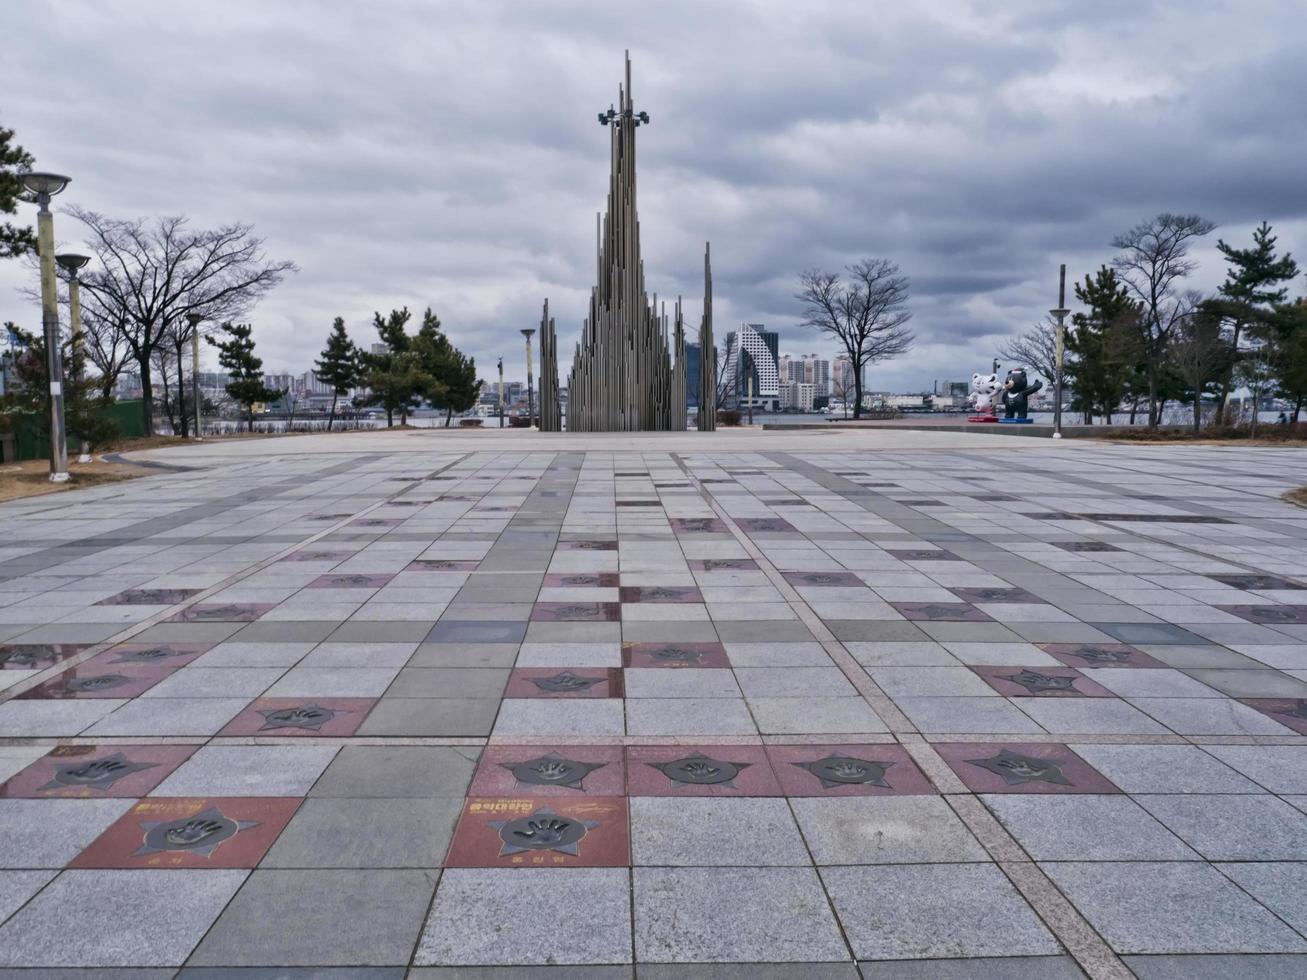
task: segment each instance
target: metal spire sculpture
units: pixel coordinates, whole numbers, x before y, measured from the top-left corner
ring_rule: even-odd
[[[636,195],[635,139],[637,128],[650,122],[648,113],[635,111],[631,93],[631,64],[628,51],[625,64],[625,85],[619,88],[618,106],[598,114],[598,120],[611,131],[611,170],[606,214],[597,221],[597,281],[569,377],[568,430],[573,431],[684,431],[687,423],[687,368],[684,315],[681,300],[677,299],[670,324],[665,310],[646,291],[640,248]],[[709,252],[704,248],[705,297],[700,329],[699,430],[715,429],[716,401]],[[561,430],[556,339],[546,301],[541,327],[541,430]]]

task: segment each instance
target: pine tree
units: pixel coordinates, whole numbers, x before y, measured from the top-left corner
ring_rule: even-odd
[[[7,389],[0,399],[0,428],[12,432],[15,415],[23,415],[35,420],[39,432],[48,440],[50,418],[48,365],[44,337],[24,330],[13,323],[4,323],[4,331],[16,341],[2,363],[10,380]],[[114,399],[100,392],[98,379],[85,377],[85,351],[74,349],[70,338],[62,346],[65,374],[63,380],[65,427],[69,444],[86,443],[88,449],[98,448],[119,435],[119,427],[106,413]]]
[[[333,395],[327,431],[331,431],[339,396],[346,394],[359,384],[361,372],[359,352],[348,336],[343,318],[337,317],[320,358],[315,363],[315,369],[318,379],[332,388]]]
[[[421,359],[424,372],[430,376],[432,382],[426,394],[432,404],[444,407],[446,411],[445,423],[448,428],[455,412],[464,412],[474,406],[480,393],[481,383],[476,377],[475,361],[456,349],[442,331],[439,319],[429,307],[425,312],[414,346]]]
[[[254,342],[252,338],[252,326],[248,324],[233,324],[229,322],[222,325],[221,332],[226,339],[219,340],[206,336],[207,341],[219,350],[219,364],[233,380],[225,386],[227,393],[235,402],[245,408],[247,415],[247,431],[253,432],[253,408],[255,404],[275,401],[285,394],[285,389],[271,389],[266,386],[262,369],[262,360],[254,354]]]
[[[33,163],[32,157],[20,146],[13,142],[14,131],[0,127],[0,214],[16,214],[18,196],[21,189],[18,173],[30,170]],[[16,257],[35,250],[36,240],[31,227],[19,227],[7,222],[0,222],[0,259]]]
[[[384,350],[363,352],[361,356],[364,383],[369,390],[367,395],[360,400],[359,404],[381,406],[387,413],[387,427],[393,426],[395,413],[400,415],[402,424],[406,423],[408,412],[417,405],[420,397],[429,387],[429,380],[422,370],[418,354],[412,348],[412,339],[404,332],[411,315],[405,306],[384,318],[379,312],[374,314],[374,324],[384,345]]]
[[[1072,329],[1066,336],[1067,351],[1072,355],[1068,374],[1075,397],[1074,406],[1090,415],[1099,414],[1109,425],[1114,411],[1126,394],[1131,376],[1135,371],[1137,359],[1133,346],[1134,331],[1129,327],[1139,314],[1138,307],[1112,269],[1104,265],[1093,277],[1086,275],[1084,282],[1074,285],[1075,296],[1089,311],[1072,315]]]
[[[1218,239],[1217,247],[1229,263],[1228,276],[1218,292],[1225,302],[1225,316],[1231,321],[1233,347],[1237,359],[1241,337],[1246,327],[1263,315],[1268,308],[1285,302],[1289,291],[1282,285],[1298,276],[1298,266],[1289,253],[1277,258],[1275,248],[1277,239],[1268,223],[1264,221],[1254,232],[1252,247],[1239,250]],[[1216,424],[1222,424],[1233,379],[1233,366],[1222,376],[1217,405]]]

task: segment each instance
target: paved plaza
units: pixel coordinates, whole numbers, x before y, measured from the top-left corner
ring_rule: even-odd
[[[139,454],[162,468],[140,480],[0,506],[0,977],[381,978],[863,978],[867,980],[1299,978],[1307,972],[1307,513],[1277,498],[1307,480],[1302,450],[1048,442],[973,434],[813,432],[582,436],[424,431],[220,443]]]

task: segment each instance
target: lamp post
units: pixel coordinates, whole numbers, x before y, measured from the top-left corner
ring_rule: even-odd
[[[84,342],[81,319],[79,269],[89,262],[89,256],[67,253],[54,256],[56,261],[69,275],[70,328],[73,346],[73,376],[80,385],[83,374],[83,352]],[[91,462],[87,440],[81,439],[78,462],[83,464]]]
[[[204,315],[193,312],[186,314],[186,318],[193,331],[192,344],[192,387],[193,409],[195,431],[194,436],[197,441],[202,439],[201,421],[202,417],[202,409],[199,377],[200,373],[200,336],[199,325],[204,319]]]
[[[63,373],[58,320],[54,247],[53,220],[49,205],[51,198],[64,190],[71,178],[53,173],[31,172],[17,175],[24,189],[38,205],[38,253],[40,269],[43,335],[47,350],[47,362],[50,392],[50,481],[58,483],[69,480],[64,425]]]
[[[499,426],[502,430],[504,426],[504,387],[503,360],[502,356],[498,358],[498,372],[499,376],[498,397],[498,404]]]
[[[534,422],[533,389],[533,361],[531,345],[531,338],[536,328],[524,328],[520,331],[525,338],[526,344],[527,378],[528,384],[528,425],[532,426]]]
[[[1058,439],[1062,438],[1061,426],[1064,364],[1064,339],[1065,335],[1064,320],[1070,311],[1065,308],[1065,286],[1066,264],[1060,266],[1058,307],[1049,311],[1056,319],[1055,380],[1054,430],[1053,438]]]

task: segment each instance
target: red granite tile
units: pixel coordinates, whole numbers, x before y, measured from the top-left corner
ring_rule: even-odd
[[[633,642],[622,644],[623,666],[633,668],[656,667],[679,668],[685,667],[700,668],[730,668],[729,660],[722,644],[711,642]]]
[[[620,576],[618,572],[571,572],[567,573],[546,573],[543,584],[545,587],[564,588],[617,588],[620,583]]]
[[[557,622],[620,622],[620,604],[607,602],[537,602],[534,607],[531,616],[532,621]]]
[[[866,587],[866,583],[855,574],[847,571],[792,571],[783,573],[786,581],[795,586],[804,587],[820,586],[827,587]]]
[[[1307,625],[1307,605],[1275,604],[1265,604],[1263,605],[1235,605],[1214,607],[1250,622],[1267,625]]]
[[[622,603],[703,603],[703,598],[698,588],[690,587],[667,586],[621,586],[620,597]]]
[[[618,668],[540,667],[513,669],[502,697],[509,698],[530,698],[571,699],[623,697],[622,671]]]
[[[350,521],[347,527],[382,528],[391,528],[396,527],[403,523],[404,518],[385,518],[366,517]]]
[[[970,668],[1002,695],[1009,697],[1116,697],[1114,693],[1091,680],[1077,670],[1067,667],[1012,667],[985,665]]]
[[[275,603],[262,604],[250,603],[197,603],[168,618],[167,622],[252,622],[275,607]]]
[[[798,530],[786,520],[774,518],[737,518],[736,523],[746,534],[769,533],[793,533]]]
[[[1057,743],[935,743],[934,747],[969,789],[977,793],[1118,793],[1117,788],[1065,745]]]
[[[338,588],[368,588],[379,589],[388,583],[394,576],[387,574],[366,574],[330,573],[319,577],[308,583],[307,588],[323,589]]]
[[[630,865],[629,814],[625,797],[587,797],[566,800],[556,796],[518,797],[470,798],[466,803],[445,861],[445,867],[620,867]]]
[[[45,669],[72,657],[89,646],[89,644],[0,644],[0,669]]]
[[[725,522],[718,518],[698,517],[700,518],[671,518],[669,522],[673,530],[677,535],[690,534],[729,534],[729,529]]]
[[[1255,709],[1275,721],[1301,734],[1307,735],[1307,700],[1301,699],[1267,698],[1244,698],[1239,700],[1244,704]]]
[[[618,543],[614,540],[575,540],[571,541],[558,541],[557,550],[562,551],[618,551]]]
[[[479,567],[479,562],[474,560],[431,559],[416,559],[405,567],[405,571],[474,571]]]
[[[255,700],[232,719],[218,734],[224,736],[321,737],[343,737],[353,735],[376,702],[376,698],[261,698]]]
[[[718,745],[714,746],[633,746],[627,748],[627,779],[629,796],[777,796],[784,795],[763,747],[755,745]],[[702,780],[688,782],[668,776],[669,770]]]
[[[716,559],[692,559],[687,563],[691,569],[697,571],[725,571],[758,570],[758,566],[755,560],[742,558],[735,558],[725,559],[720,558]]]
[[[788,796],[865,796],[934,794],[936,790],[902,746],[894,744],[774,745],[766,745],[766,752],[784,794]]]
[[[355,552],[351,551],[298,551],[279,560],[285,562],[344,561],[354,556]]]
[[[145,796],[195,751],[198,745],[116,745],[77,745],[59,746],[0,785],[0,798],[125,798]]]
[[[1101,667],[1128,668],[1164,668],[1168,665],[1128,644],[1114,643],[1041,643],[1039,647],[1061,662],[1081,670]]]
[[[992,618],[976,607],[968,603],[928,602],[891,602],[892,606],[908,621],[954,622],[991,622]]]
[[[974,603],[1040,603],[1044,601],[1037,596],[1023,589],[1015,587],[955,587],[948,588],[952,593],[965,602]]]
[[[89,662],[64,671],[41,684],[18,695],[17,699],[76,699],[131,698],[139,695],[173,672],[174,668],[166,664],[120,665]]]
[[[149,589],[129,589],[99,601],[94,605],[171,605],[185,600],[200,593],[203,589],[171,589],[167,588]]]
[[[83,666],[103,666],[115,669],[123,665],[153,665],[175,669],[190,663],[213,647],[213,643],[129,643],[117,645],[87,661]]]
[[[475,797],[510,797],[514,795],[577,797],[586,796],[622,796],[626,793],[624,752],[621,746],[549,745],[490,745],[483,751],[467,795]]]
[[[69,864],[70,868],[126,869],[139,868],[254,868],[294,815],[302,799],[287,797],[269,798],[243,797],[239,798],[152,798],[143,800],[126,813]]]

